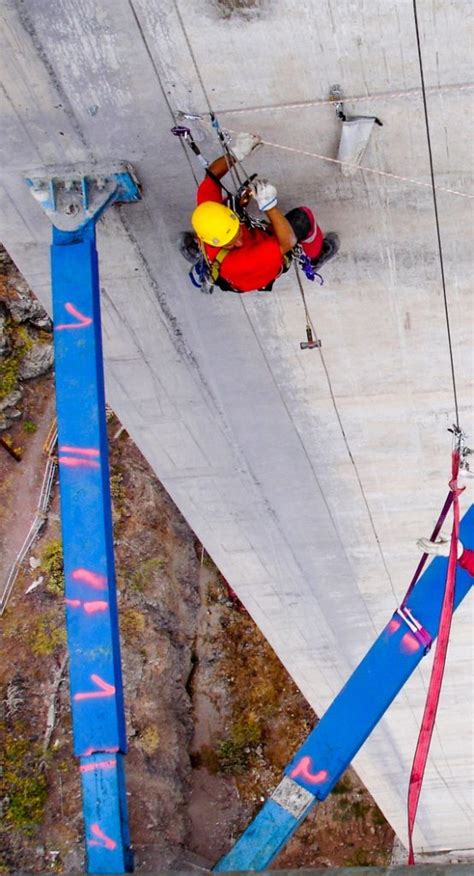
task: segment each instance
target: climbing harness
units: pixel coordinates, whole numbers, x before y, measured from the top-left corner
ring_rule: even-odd
[[[452,452],[450,491],[431,539],[435,539],[449,507],[453,504],[453,522],[445,590],[440,617],[438,637],[421,727],[417,742],[409,781],[407,805],[408,811],[408,831],[409,851],[408,862],[410,866],[415,864],[413,845],[413,832],[421,789],[438,707],[448,647],[453,612],[456,577],[457,553],[459,534],[459,495],[466,488],[458,486],[457,481],[462,455],[462,447],[464,435],[458,427],[454,425],[454,448]],[[409,592],[415,584],[411,581]],[[407,592],[404,603],[408,596]]]

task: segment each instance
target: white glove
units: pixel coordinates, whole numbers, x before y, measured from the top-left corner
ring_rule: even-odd
[[[277,203],[277,191],[274,185],[265,180],[259,180],[251,186],[253,195],[257,201],[258,206],[261,211],[266,211],[275,207]]]
[[[246,157],[261,144],[261,136],[254,134],[245,132],[241,132],[237,137],[234,144],[231,148],[232,153],[238,162]]]
[[[450,540],[442,536],[434,542],[426,538],[422,538],[417,541],[417,546],[425,553],[432,555],[449,557],[450,551]],[[464,547],[461,541],[458,539],[457,550],[457,558],[459,559],[464,551]]]

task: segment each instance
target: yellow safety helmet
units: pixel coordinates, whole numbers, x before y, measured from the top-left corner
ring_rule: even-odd
[[[232,210],[223,204],[211,201],[207,201],[200,204],[194,211],[191,218],[192,225],[198,237],[204,242],[212,246],[223,247],[231,241],[237,234],[239,230],[240,224],[238,217]]]

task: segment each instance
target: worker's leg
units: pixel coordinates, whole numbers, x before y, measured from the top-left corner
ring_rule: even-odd
[[[194,264],[201,254],[201,250],[197,242],[196,236],[191,232],[187,231],[181,233],[179,237],[179,251],[187,261]]]
[[[313,213],[307,206],[300,206],[288,212],[286,216],[291,225],[304,252],[311,260],[313,266],[317,268],[336,255],[339,248],[339,236],[334,232],[330,232],[324,236],[322,231],[317,224]]]
[[[323,244],[320,255],[315,259],[311,259],[312,266],[317,270],[322,267],[323,264],[333,258],[338,252],[340,245],[339,235],[334,232],[329,232],[324,237]]]

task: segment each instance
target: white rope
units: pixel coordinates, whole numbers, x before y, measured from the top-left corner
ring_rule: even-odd
[[[383,171],[365,166],[347,162],[343,162],[337,159],[309,151],[291,147],[265,140],[261,140],[262,145],[269,146],[273,148],[282,150],[343,166],[393,179],[400,181],[406,182],[432,190],[432,186],[431,182],[427,182]],[[436,186],[436,191],[443,192],[474,200],[474,196],[466,193],[439,186]],[[240,133],[231,129],[227,129],[230,133],[235,134]]]
[[[220,109],[218,112],[219,116],[226,115],[233,115],[254,113],[275,112],[281,110],[286,110],[301,109],[322,106],[334,106],[336,101],[333,99],[326,98],[313,101],[302,101],[302,102],[243,108],[233,109]],[[422,92],[421,88],[415,88],[402,91],[367,95],[363,96],[356,96],[342,97],[341,102],[346,103],[369,102],[381,100],[388,100],[421,96]],[[467,91],[474,89],[474,83],[442,86],[433,86],[426,89],[426,92],[432,94]]]

